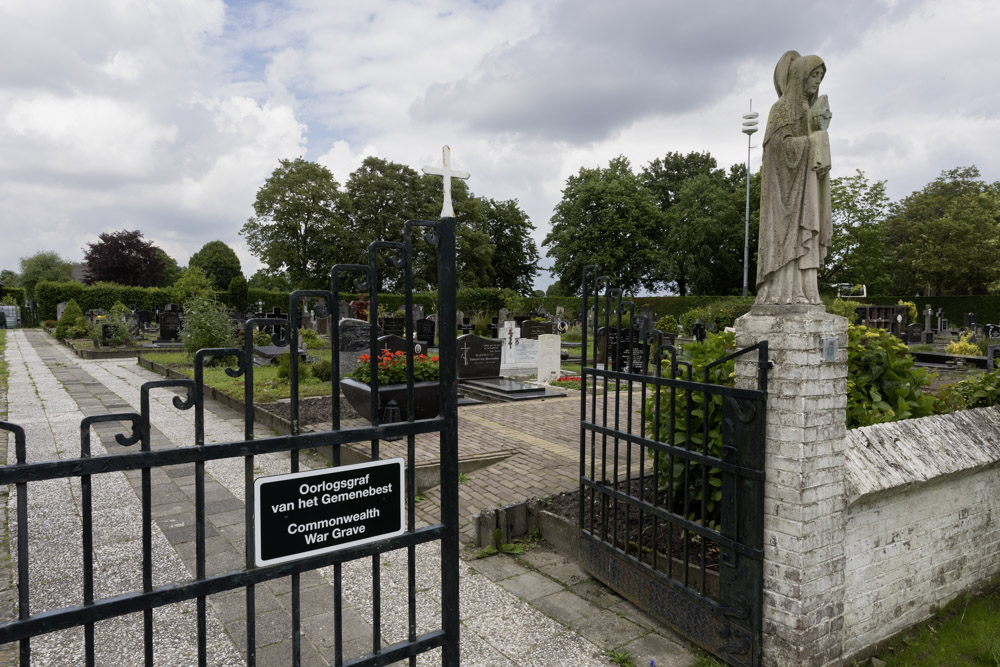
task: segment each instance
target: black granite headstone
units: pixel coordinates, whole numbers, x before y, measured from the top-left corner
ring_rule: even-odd
[[[484,338],[474,334],[466,334],[457,338],[457,378],[462,379],[499,377],[500,373],[502,341],[493,339]]]
[[[385,318],[380,318],[379,323],[383,332],[387,335],[405,336],[405,318],[401,317],[383,317]]]
[[[639,331],[632,329],[621,329],[600,327],[597,332],[597,361],[608,365],[611,370],[619,370],[642,374],[647,371],[643,361],[648,361],[648,344],[641,341]]]
[[[401,352],[405,353],[407,348],[405,338],[401,336],[393,334],[387,334],[378,338],[377,345],[379,354],[383,354],[383,350],[388,350],[392,353]]]
[[[179,337],[180,327],[181,325],[179,312],[174,310],[168,310],[161,313],[159,327],[160,330],[159,341],[177,341]]]
[[[434,344],[436,323],[431,319],[419,319],[416,323],[416,329],[417,339],[429,347]]]
[[[552,334],[556,334],[556,324],[552,322],[541,322],[530,320],[526,320],[521,325],[521,333],[519,337],[529,339],[538,339],[538,335]]]
[[[998,362],[1000,362],[1000,345],[989,345],[987,348],[987,369],[990,371],[994,370],[998,368]]]

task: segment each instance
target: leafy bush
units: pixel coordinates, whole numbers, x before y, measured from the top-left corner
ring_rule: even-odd
[[[912,323],[916,322],[918,317],[918,311],[916,305],[913,301],[908,301],[901,299],[897,302],[897,305],[905,305],[907,308],[908,321]]]
[[[851,428],[924,416],[934,414],[934,399],[922,390],[934,377],[926,369],[914,367],[914,363],[905,344],[884,330],[858,326],[849,326],[847,398],[847,427]]]
[[[848,323],[852,325],[857,323],[858,319],[857,307],[862,304],[856,301],[848,301],[837,298],[826,303],[826,308],[827,312],[844,317],[848,320]]]
[[[82,310],[75,300],[70,300],[65,308],[62,316],[57,322],[55,335],[57,339],[62,340],[69,338],[79,337],[78,334],[86,335],[86,327],[84,324],[82,332],[78,331],[80,327],[80,323],[85,321]]]
[[[189,299],[186,303],[183,315],[183,327],[180,334],[181,340],[189,356],[193,357],[198,350],[208,348],[231,347],[235,346],[236,340],[235,331],[225,306],[206,293]],[[222,357],[210,361],[216,364],[229,363],[233,360]]]
[[[690,333],[697,319],[701,319],[707,329],[710,324],[714,324],[716,330],[720,331],[726,327],[732,327],[736,319],[749,311],[754,302],[754,297],[731,297],[714,301],[702,307],[690,310],[683,314],[680,319],[685,331]]]
[[[676,390],[673,429],[673,445],[705,453],[704,427],[707,421],[707,455],[722,458],[722,395],[710,394],[706,414],[704,406],[704,392]],[[682,351],[682,360],[692,363],[692,379],[701,382],[705,380],[704,370],[709,364],[735,350],[735,334],[729,331],[717,334],[709,332],[704,341],[685,344]],[[722,497],[719,469],[711,467],[708,472],[708,488],[703,490],[701,464],[691,463],[687,466],[689,483],[687,491],[693,505],[698,506],[704,493],[708,493],[705,499],[708,516],[701,518],[704,525],[714,525],[719,519],[718,503]],[[685,460],[661,455],[659,461],[659,487],[666,488],[669,479],[673,477],[676,501],[684,497]],[[734,359],[711,368],[708,378],[710,384],[734,387]],[[661,442],[671,442],[670,419],[661,413],[657,438]],[[656,404],[655,392],[645,403],[646,422],[652,425]],[[670,388],[660,388],[660,411],[670,409]],[[664,370],[669,377],[669,362],[665,362]],[[687,407],[689,400],[692,407],[689,421]],[[689,518],[694,519],[700,518],[692,514]]]
[[[332,369],[332,364],[330,360],[318,360],[312,364],[311,372],[313,376],[323,382],[330,382],[333,376]]]
[[[299,338],[301,342],[305,344],[307,348],[312,349],[327,346],[327,343],[314,331],[307,327],[299,328]]]
[[[279,379],[286,382],[290,380],[291,372],[290,353],[285,353],[278,356],[278,366],[277,375]],[[298,363],[298,381],[300,385],[312,376],[310,364]]]
[[[676,335],[680,333],[678,321],[674,316],[668,314],[658,320],[654,327],[664,333],[670,333]]]
[[[186,311],[188,302],[198,297],[202,297],[212,294],[212,286],[211,282],[202,269],[195,267],[188,267],[171,288],[175,301],[183,305]]]
[[[940,413],[946,413],[959,410],[992,406],[1000,403],[1000,370],[996,370],[990,373],[984,373],[959,382],[953,385],[945,385],[939,390],[936,410]]]
[[[125,305],[120,302],[116,302],[103,323],[110,327],[108,342],[111,346],[127,346],[134,345],[136,341],[136,333],[131,324],[129,319],[131,312]]]
[[[227,298],[228,304],[231,308],[241,312],[245,311],[249,304],[249,298],[248,285],[245,277],[240,273],[232,278],[228,286]]]
[[[969,341],[972,333],[967,331],[961,335],[959,340],[949,342],[945,347],[946,354],[963,355],[980,355],[980,349],[978,345]]]

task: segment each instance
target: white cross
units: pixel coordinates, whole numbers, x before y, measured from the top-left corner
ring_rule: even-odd
[[[441,217],[454,217],[454,211],[452,203],[451,188],[451,178],[467,179],[471,176],[467,171],[453,170],[450,166],[450,147],[446,145],[442,148],[443,162],[443,167],[438,167],[424,166],[421,171],[430,175],[438,175],[443,177],[443,194],[444,196]]]

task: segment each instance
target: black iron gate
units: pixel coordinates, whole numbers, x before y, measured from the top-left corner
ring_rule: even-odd
[[[718,358],[681,360],[674,345],[664,344],[664,338],[605,277],[598,277],[594,265],[583,271],[583,310],[589,320],[584,328],[582,370],[579,521],[581,562],[589,572],[651,615],[665,621],[700,646],[734,665],[761,665],[765,405],[768,362],[766,341]],[[589,355],[588,338],[601,330],[636,331],[636,335],[605,339],[603,359],[619,359],[624,351],[609,349],[612,345],[632,344],[631,364],[600,364]],[[758,387],[752,391],[724,385],[735,358],[755,352],[758,360]]]
[[[247,664],[256,665],[255,587],[268,581],[290,576],[292,603],[292,650],[286,664],[299,665],[301,659],[299,574],[316,568],[334,566],[334,662],[338,665],[383,665],[406,659],[415,666],[417,655],[441,646],[443,665],[458,665],[458,511],[456,347],[455,219],[448,217],[437,221],[406,221],[403,242],[371,244],[368,264],[333,266],[330,290],[296,291],[290,295],[288,319],[257,318],[246,322],[244,348],[204,349],[195,354],[195,378],[154,381],[142,385],[140,411],[87,417],[81,422],[81,449],[79,458],[27,464],[25,429],[18,425],[0,421],[0,429],[14,434],[17,464],[0,468],[0,485],[16,485],[18,618],[0,623],[0,643],[19,641],[21,666],[30,665],[32,636],[83,626],[85,644],[73,663],[94,664],[94,624],[138,611],[143,613],[145,664],[153,665],[153,609],[194,599],[197,604],[197,647],[199,664],[207,665],[206,596],[237,589],[245,590]],[[256,567],[254,545],[254,456],[288,451],[291,473],[299,472],[299,449],[331,446],[334,466],[339,466],[342,445],[370,442],[370,460],[378,460],[380,439],[407,440],[405,476],[405,528],[400,535],[295,560]],[[377,252],[393,252],[393,264],[405,272],[405,339],[413,341],[412,233],[421,231],[426,241],[437,246],[440,383],[440,411],[434,418],[414,419],[413,346],[406,352],[408,417],[394,423],[380,423],[375,326],[370,328],[371,426],[342,429],[339,399],[338,290],[341,277],[353,273],[355,288],[369,293],[371,313],[378,313]],[[34,611],[29,586],[29,531],[45,530],[45,525],[28,525],[28,497],[35,483],[64,478],[80,478],[82,511],[81,534],[64,536],[81,544],[80,572],[84,597],[75,605]],[[141,470],[142,538],[142,590],[100,599],[94,596],[92,476]],[[154,468],[193,465],[195,476],[196,573],[194,579],[153,586],[152,532],[150,471]],[[214,575],[206,575],[205,462],[236,457],[243,458],[245,493],[244,539],[246,547],[245,567]],[[312,299],[321,318],[332,313],[332,430],[300,434],[298,415],[299,334],[301,299]],[[269,326],[275,345],[290,345],[291,435],[254,440],[253,367],[253,333]],[[239,360],[227,373],[245,379],[245,441],[205,444],[203,375],[206,359],[223,356]],[[364,655],[343,656],[341,564],[361,558],[372,559],[372,649]],[[380,553],[407,549],[409,631],[406,639],[385,647],[380,627]],[[414,451],[417,434],[440,433],[441,522],[417,528],[415,519]],[[149,392],[163,388],[184,389],[188,395],[172,399],[176,409],[195,409],[194,446],[151,450]],[[435,540],[441,543],[441,614],[439,628],[417,634],[415,547]],[[139,452],[93,457],[90,450],[91,428],[97,422],[129,423],[131,433],[115,436],[122,446],[139,445]]]

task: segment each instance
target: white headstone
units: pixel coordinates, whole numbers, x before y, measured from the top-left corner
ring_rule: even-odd
[[[423,172],[430,175],[438,175],[443,177],[443,205],[441,213],[441,217],[455,217],[452,201],[451,178],[467,179],[471,176],[467,171],[455,170],[450,167],[450,147],[445,145],[442,150],[442,167],[426,166],[422,168]]]
[[[542,334],[537,338],[538,348],[538,362],[537,379],[542,382],[547,382],[558,379],[561,371],[560,366],[560,336],[553,334]]]

